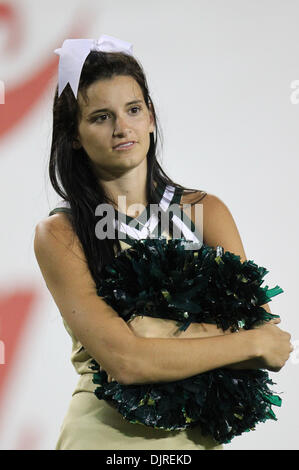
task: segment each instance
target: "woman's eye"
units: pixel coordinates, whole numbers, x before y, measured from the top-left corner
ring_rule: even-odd
[[[134,107],[130,109],[132,110],[135,109],[140,110],[141,108],[137,106],[138,107]],[[132,113],[135,114],[137,113]]]
[[[101,119],[106,116],[108,115],[106,113],[105,115],[101,115],[95,118],[96,122],[97,120],[104,121],[107,119]]]
[[[98,116],[93,120],[103,122],[107,120],[108,119],[102,119],[105,118],[107,115],[108,117],[108,114],[105,114]],[[137,110],[137,112],[133,112],[133,114],[138,114],[138,110],[139,111],[142,109],[138,106],[130,108],[130,111],[135,110]]]

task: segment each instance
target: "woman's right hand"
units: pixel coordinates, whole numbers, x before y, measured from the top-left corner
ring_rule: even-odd
[[[258,340],[259,356],[261,367],[270,371],[277,372],[284,366],[294,348],[290,342],[291,336],[289,333],[280,329],[277,324],[281,322],[280,318],[276,318],[254,328],[256,331]]]

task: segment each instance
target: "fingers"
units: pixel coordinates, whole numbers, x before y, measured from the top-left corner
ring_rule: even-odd
[[[281,319],[279,318],[275,318],[271,320],[267,323],[272,323],[277,324],[281,322]]]
[[[117,380],[114,379],[114,378],[109,375],[108,376],[108,380],[107,378],[108,382],[109,383]]]
[[[108,374],[107,375],[107,382],[110,383],[113,381],[116,381],[113,377]],[[104,371],[102,367],[100,365],[99,368],[100,372],[103,371]]]

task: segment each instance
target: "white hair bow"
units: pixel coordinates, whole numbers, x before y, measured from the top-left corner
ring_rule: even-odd
[[[90,39],[65,39],[61,48],[57,49],[53,52],[60,56],[59,61],[58,98],[68,83],[69,83],[77,100],[78,87],[82,68],[88,54],[93,50],[107,52],[123,52],[133,56],[133,47],[130,43],[108,35],[101,35],[98,40]]]

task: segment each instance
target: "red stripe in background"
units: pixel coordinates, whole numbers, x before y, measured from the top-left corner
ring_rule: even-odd
[[[12,131],[17,124],[25,117],[33,106],[37,103],[47,87],[52,78],[57,72],[57,67],[59,58],[51,59],[48,63],[44,65],[42,69],[36,72],[30,77],[12,89],[8,87],[5,82],[5,103],[0,106],[0,140],[8,131]]]
[[[14,5],[6,4],[3,1],[0,5],[0,22],[6,22],[10,33],[8,37],[7,36],[7,41],[5,45],[5,50],[10,53],[15,51],[19,47],[22,35],[21,13]]]
[[[59,39],[56,44],[46,56],[51,56],[44,64],[27,79],[21,82],[13,88],[10,88],[8,83],[4,80],[5,94],[5,99],[4,104],[0,104],[0,140],[9,132],[13,131],[18,124],[30,111],[37,103],[54,76],[58,76],[58,70],[59,56],[54,54],[54,50],[61,46],[65,38],[80,38],[87,28],[92,18],[92,11],[88,12],[84,10],[81,14],[77,12],[76,15],[79,20],[75,20],[70,34],[65,36],[63,39]],[[18,15],[13,11],[13,7],[6,5],[0,5],[0,20],[3,19],[7,21],[12,29],[13,34],[11,36],[19,35],[21,30],[15,19]],[[16,43],[14,45],[8,43],[6,49],[6,53],[10,53],[13,46],[15,49]],[[14,51],[15,56],[17,51]]]
[[[36,292],[33,290],[23,290],[19,289],[11,293],[0,294],[0,329],[1,351],[2,353],[4,348],[4,358],[0,355],[0,411],[1,409],[1,402],[4,396],[7,383],[12,372],[18,351],[21,354],[18,347],[23,331],[29,319],[32,312],[32,305],[37,296]]]

